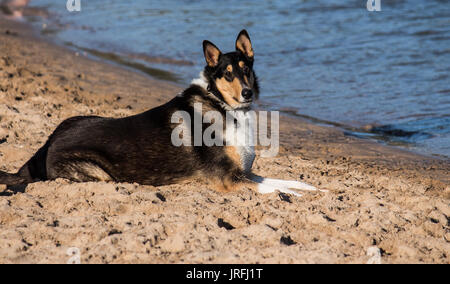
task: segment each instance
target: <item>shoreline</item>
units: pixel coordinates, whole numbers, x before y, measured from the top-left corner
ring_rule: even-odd
[[[79,247],[82,252],[82,263],[113,263],[136,262],[167,263],[364,263],[368,260],[367,249],[376,245],[382,252],[382,261],[389,263],[449,263],[450,237],[449,219],[450,177],[450,162],[346,135],[339,129],[315,125],[300,119],[280,116],[280,154],[273,158],[257,158],[254,167],[255,173],[268,177],[300,180],[330,190],[330,193],[305,193],[303,197],[280,198],[277,194],[261,195],[248,191],[225,194],[212,191],[206,184],[195,181],[184,184],[156,187],[133,184],[95,183],[76,184],[61,180],[30,184],[22,194],[0,190],[0,263],[42,262],[47,263],[66,262],[65,248]],[[168,101],[180,91],[180,87],[135,72],[86,57],[41,39],[25,25],[0,20],[0,86],[0,170],[15,171],[43,144],[48,136],[61,121],[75,115],[94,115],[121,117],[135,114]],[[234,228],[230,231],[217,224],[220,218]],[[287,245],[279,241],[289,236],[295,244]]]

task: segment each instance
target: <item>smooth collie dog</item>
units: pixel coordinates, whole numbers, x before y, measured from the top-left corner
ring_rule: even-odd
[[[206,65],[199,79],[195,79],[187,89],[165,104],[137,115],[119,119],[90,116],[73,117],[62,122],[51,135],[45,145],[15,174],[0,172],[0,184],[13,185],[25,185],[33,182],[63,178],[77,182],[103,181],[136,183],[157,186],[170,184],[201,177],[212,183],[217,190],[231,192],[246,187],[261,193],[282,192],[301,196],[294,190],[318,190],[314,187],[301,182],[262,178],[251,173],[252,164],[255,158],[254,146],[243,145],[209,146],[181,146],[173,144],[172,134],[177,125],[172,122],[174,114],[180,111],[194,117],[196,110],[194,104],[201,104],[203,112],[214,111],[224,116],[230,113],[237,117],[245,117],[250,110],[252,102],[257,98],[259,91],[257,79],[253,70],[254,54],[250,39],[246,30],[241,30],[235,43],[236,51],[224,54],[210,41],[203,41],[203,49]],[[244,135],[237,124],[237,135]],[[190,134],[190,139],[194,139],[193,129]]]

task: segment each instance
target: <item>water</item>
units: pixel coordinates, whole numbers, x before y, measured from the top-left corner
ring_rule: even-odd
[[[44,33],[61,42],[108,59],[113,55],[151,72],[159,69],[167,71],[158,77],[186,84],[204,67],[202,40],[209,39],[225,52],[232,51],[237,34],[243,27],[249,31],[256,55],[255,69],[261,81],[263,105],[271,109],[280,109],[322,123],[336,125],[345,129],[349,135],[372,138],[423,153],[450,157],[450,6],[448,1],[405,1],[381,0],[382,12],[367,12],[366,0],[350,1],[269,1],[232,1],[182,0],[155,1],[81,0],[82,11],[78,13],[66,12],[66,0],[32,0],[31,6],[47,8],[51,15],[48,19],[39,20],[39,26],[44,21],[47,25]]]

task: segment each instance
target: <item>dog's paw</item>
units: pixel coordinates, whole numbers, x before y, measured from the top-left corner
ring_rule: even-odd
[[[264,178],[262,182],[264,184],[270,185],[270,186],[286,188],[290,189],[294,189],[310,191],[320,191],[320,190],[313,186],[305,183],[293,180],[282,180],[278,179]]]
[[[285,187],[278,187],[262,183],[260,184],[258,184],[258,192],[262,194],[274,193],[275,192],[279,191],[283,193],[291,194],[298,197],[301,197],[302,195],[295,191],[287,188]]]
[[[279,188],[278,190],[283,193],[291,194],[295,196],[300,197],[303,195],[295,191],[288,188]]]

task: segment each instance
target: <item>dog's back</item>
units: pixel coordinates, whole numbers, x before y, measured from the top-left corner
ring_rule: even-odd
[[[65,178],[75,181],[99,181],[136,182],[141,184],[160,185],[175,183],[209,171],[215,163],[222,163],[226,158],[225,154],[220,155],[224,147],[202,147],[184,146],[178,147],[172,144],[171,136],[175,125],[170,121],[175,111],[183,111],[194,117],[194,103],[200,103],[214,110],[214,104],[208,101],[205,90],[198,86],[192,86],[166,104],[134,116],[116,119],[91,116],[70,118],[59,125],[42,148],[21,168],[17,174],[11,174],[0,172],[0,184],[21,184],[60,178]],[[194,128],[189,126],[190,145],[194,145]]]

